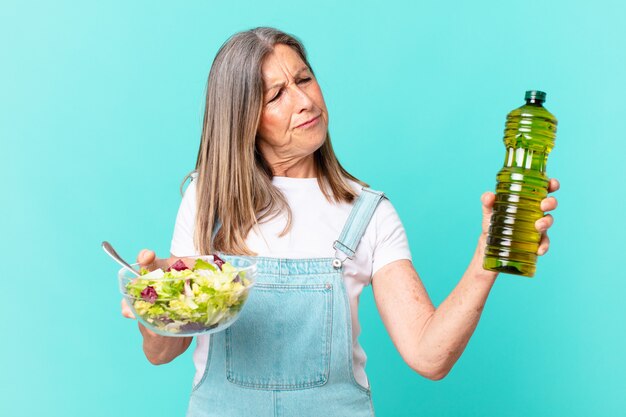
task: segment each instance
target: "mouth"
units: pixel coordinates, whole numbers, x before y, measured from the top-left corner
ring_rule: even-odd
[[[298,128],[305,128],[313,125],[316,124],[319,119],[321,115],[319,115],[295,127]]]

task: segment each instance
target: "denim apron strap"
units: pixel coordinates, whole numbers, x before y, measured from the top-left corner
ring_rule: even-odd
[[[385,197],[383,192],[373,190],[364,186],[346,222],[338,240],[335,241],[333,247],[336,251],[333,265],[336,269],[340,268],[345,260],[354,256],[357,247],[372,217],[379,202]]]

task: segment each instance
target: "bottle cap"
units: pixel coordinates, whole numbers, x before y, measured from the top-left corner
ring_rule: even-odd
[[[546,98],[546,93],[541,91],[535,90],[530,90],[525,92],[525,100],[531,100],[536,101],[545,102]]]

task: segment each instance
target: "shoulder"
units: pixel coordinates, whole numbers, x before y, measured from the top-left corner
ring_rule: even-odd
[[[356,192],[357,196],[361,194],[362,193],[364,188],[368,188],[370,190],[379,193],[382,192],[368,187],[364,187],[364,186],[355,181],[350,179],[346,179],[351,188]]]
[[[371,192],[382,195],[383,196],[380,200],[374,213],[374,216],[377,217],[381,215],[385,216],[390,214],[397,215],[395,209],[384,193],[383,191],[362,186],[362,185],[352,180],[348,179],[348,182],[359,197],[363,193],[363,189],[366,188]]]
[[[366,237],[372,244],[374,248],[379,245],[381,241],[387,240],[391,235],[404,234],[404,229],[403,224],[396,209],[392,203],[387,197],[382,190],[379,190],[368,187],[364,187],[360,184],[350,179],[350,183],[359,196],[363,193],[365,189],[374,194],[378,194],[382,196],[378,202],[366,229]],[[357,201],[355,200],[352,205]]]

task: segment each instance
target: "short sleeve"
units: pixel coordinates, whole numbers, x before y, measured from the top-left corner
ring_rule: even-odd
[[[376,227],[376,236],[372,262],[372,276],[382,267],[394,261],[402,259],[412,260],[412,258],[406,233],[403,225],[396,210],[387,198],[383,198],[379,204],[374,214],[374,220]]]
[[[192,177],[192,180],[186,189],[179,207],[177,215],[170,248],[170,253],[176,256],[196,255],[194,244],[195,215],[196,209],[196,182]]]

